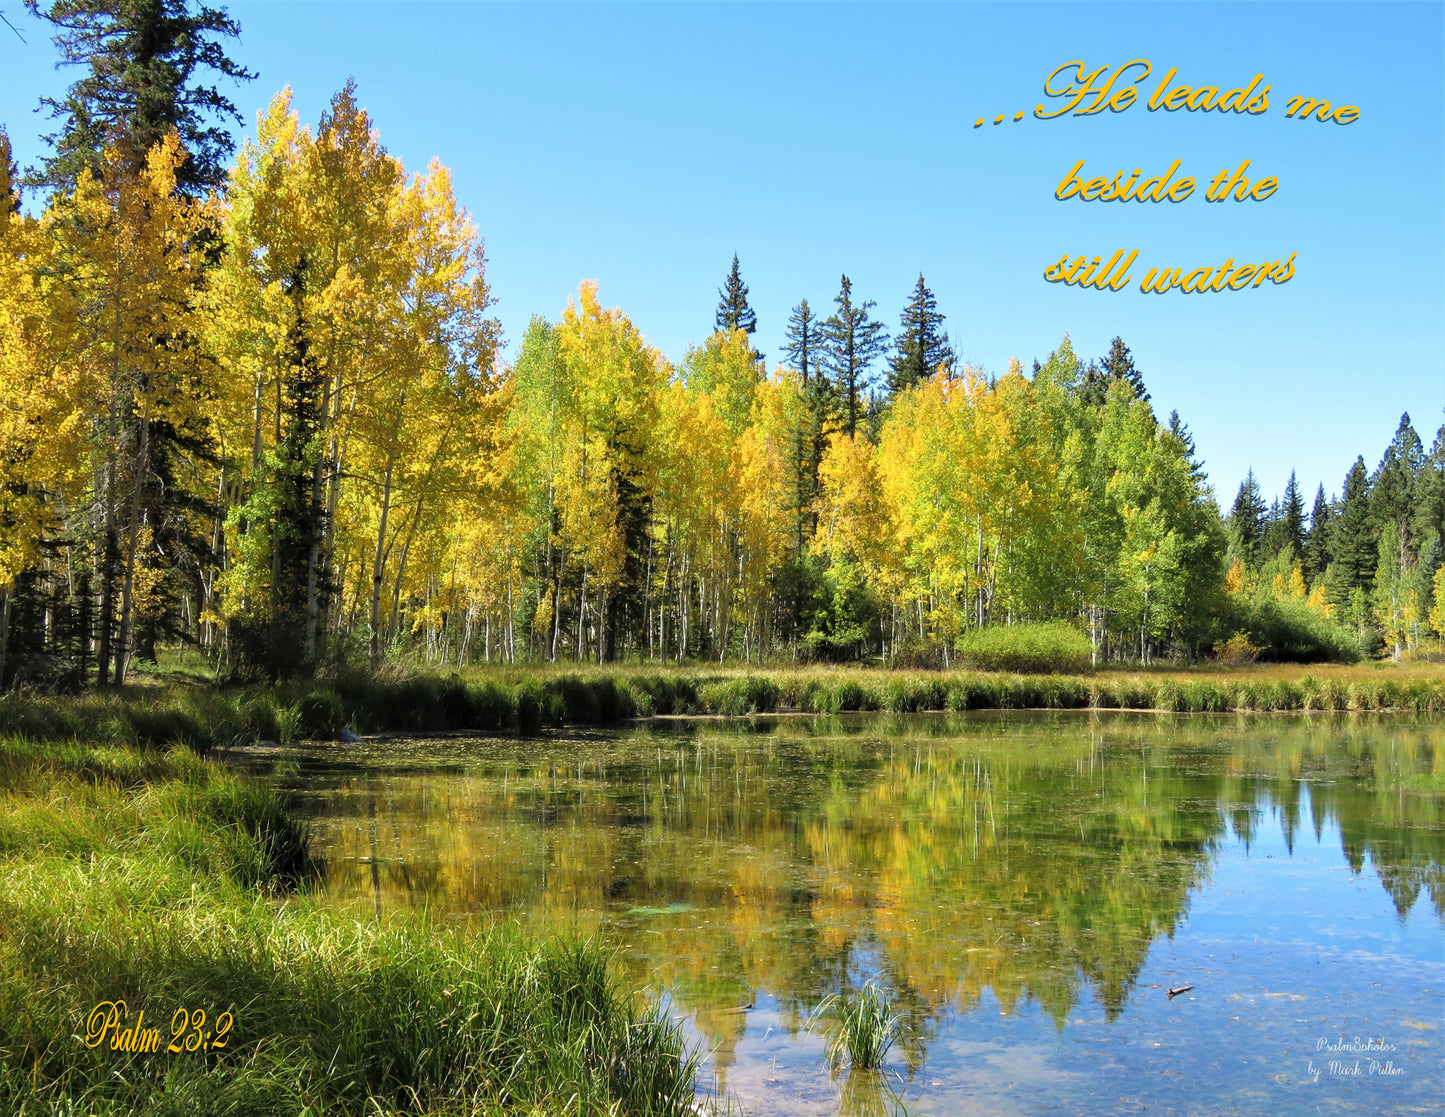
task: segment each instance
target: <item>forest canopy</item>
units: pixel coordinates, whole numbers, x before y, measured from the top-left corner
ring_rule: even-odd
[[[1386,648],[1397,656],[1435,651],[1445,627],[1445,427],[1427,451],[1407,416],[1373,472],[1359,459],[1333,498],[1321,486],[1308,513],[1296,480],[1268,505],[1251,475],[1222,515],[1184,422],[1160,418],[1124,340],[1090,361],[1066,337],[1044,359],[994,375],[958,362],[935,297],[920,273],[893,335],[845,274],[826,314],[798,302],[780,360],[770,368],[752,343],[757,321],[736,255],[721,287],[712,328],[674,364],[586,280],[556,319],[535,318],[506,363],[480,235],[439,162],[411,174],[389,152],[349,84],[314,125],[302,124],[283,90],[221,176],[216,159],[232,149],[193,112],[153,112],[145,127],[90,129],[78,83],[55,160],[29,180],[51,190],[33,216],[20,205],[20,175],[0,142],[0,686],[114,684],[169,643],[200,645],[230,674],[281,678],[346,660],[403,656],[434,664],[532,660],[881,660],[946,667],[975,630],[1064,623],[1087,637],[1095,663],[1209,655],[1341,660]],[[173,91],[191,90],[184,65],[167,70]],[[209,66],[245,78],[216,48]],[[235,26],[213,11],[211,33],[233,35]]]

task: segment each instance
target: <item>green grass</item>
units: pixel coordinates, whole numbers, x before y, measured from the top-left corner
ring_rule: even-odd
[[[874,1069],[879,1068],[898,1035],[901,1019],[894,1012],[885,994],[871,980],[852,996],[844,997],[836,994],[825,999],[815,1011],[815,1016],[834,1016],[833,1031],[828,1048],[829,1061],[836,1069],[845,1064],[854,1069]]]
[[[1445,773],[1420,773],[1405,777],[1401,782],[1403,787],[1408,790],[1427,795],[1445,795]]]
[[[1086,635],[1066,623],[1054,622],[991,627],[971,630],[958,640],[959,659],[964,666],[978,670],[1047,674],[1052,673],[1079,673],[1089,669],[1093,647]]]
[[[1312,666],[1308,668],[1253,667],[1227,672],[1212,669],[1019,674],[997,671],[915,671],[851,668],[768,669],[715,667],[496,668],[449,675],[356,675],[277,687],[152,686],[78,697],[46,698],[14,694],[0,698],[0,733],[35,740],[81,739],[117,745],[163,746],[181,742],[200,752],[256,740],[332,739],[343,725],[363,734],[451,731],[524,734],[566,725],[608,725],[633,717],[698,714],[740,716],[791,710],[809,713],[1002,709],[1128,709],[1182,712],[1275,711],[1384,711],[1445,712],[1445,676],[1427,664],[1397,668]]]
[[[182,749],[161,752],[128,746],[43,745],[10,739],[0,746],[0,1058],[0,1111],[8,1114],[541,1113],[690,1113],[695,1073],[674,1027],[617,988],[602,950],[577,941],[533,942],[506,928],[484,931],[431,926],[421,916],[359,922],[326,910],[308,896],[305,835],[287,818],[275,793]],[[160,1029],[160,1052],[130,1051],[86,1045],[86,1017],[95,1004],[122,1000],[130,1023]],[[233,1021],[224,1050],[166,1052],[176,1012],[204,1012],[210,1029],[228,1012]]]

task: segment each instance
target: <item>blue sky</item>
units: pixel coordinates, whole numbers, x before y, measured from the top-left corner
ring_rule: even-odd
[[[1101,356],[1117,333],[1129,344],[1162,416],[1178,408],[1226,505],[1250,466],[1273,496],[1295,468],[1308,497],[1320,481],[1334,493],[1357,453],[1373,468],[1405,410],[1428,445],[1445,416],[1445,204],[1444,7],[1437,3],[814,4],[537,5],[313,2],[227,4],[244,31],[229,53],[260,76],[230,93],[248,120],[286,84],[304,121],[315,122],[332,94],[352,76],[386,146],[412,170],[439,156],[487,241],[490,279],[510,346],[534,313],[557,318],[580,279],[598,279],[604,304],[618,306],[674,361],[710,331],[719,288],[735,251],[760,324],[755,343],[775,361],[790,308],[802,299],[827,313],[844,272],[891,329],[920,270],[934,292],[961,357],[994,373],[1047,354],[1067,331],[1081,355]],[[45,26],[0,0],[29,45],[0,27],[0,114],[23,165],[37,157],[46,122],[31,111],[40,95],[60,92],[76,73],[56,72]],[[1124,112],[1013,123],[1012,114],[1044,102],[1044,79],[1062,63],[1116,67],[1140,57],[1153,64],[1137,103]],[[1055,201],[1053,188],[1079,158],[1090,173],[1161,173],[1177,158],[1201,186],[1181,204]],[[1139,292],[1144,270],[1278,260],[1294,253],[1296,272],[1288,283],[1214,294]],[[1262,115],[1149,111],[1145,102],[1171,68],[1179,83],[1235,89],[1263,73],[1272,106]],[[1139,253],[1128,290],[1099,292],[1044,282],[1043,270],[1065,253],[1109,256],[1118,248]],[[1281,184],[1264,202],[1204,202],[1207,179],[1245,159]],[[1297,93],[1360,107],[1350,126],[1286,119],[1282,105]]]

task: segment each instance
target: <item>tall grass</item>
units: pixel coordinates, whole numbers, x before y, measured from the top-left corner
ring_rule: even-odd
[[[893,1010],[886,995],[870,980],[856,994],[846,997],[836,994],[826,998],[815,1011],[816,1016],[834,1016],[833,1034],[828,1045],[829,1062],[836,1068],[845,1064],[854,1069],[875,1069],[881,1066],[884,1058],[898,1035],[901,1019]]]
[[[533,942],[506,928],[483,932],[432,926],[420,917],[361,923],[327,911],[305,894],[305,836],[287,819],[275,794],[181,748],[166,752],[114,746],[42,745],[12,739],[0,745],[0,1048],[0,1113],[96,1113],[690,1113],[695,1073],[674,1026],[618,990],[600,948],[577,941]],[[93,1005],[121,1000],[128,1006],[127,1023],[160,1028],[160,1052],[135,1052],[85,1044],[85,1020]],[[166,1052],[173,1013],[203,1011],[213,1032],[223,1012],[235,1020],[224,1049]]]
[[[1445,675],[1355,668],[1315,668],[1309,673],[1270,668],[1223,672],[1032,674],[809,668],[786,670],[707,668],[610,667],[585,670],[503,669],[462,675],[351,676],[270,689],[181,687],[69,698],[44,698],[14,694],[0,698],[0,733],[40,740],[76,738],[119,745],[162,746],[180,742],[203,754],[215,748],[258,740],[333,739],[343,725],[359,732],[436,732],[527,733],[567,725],[604,725],[635,717],[696,714],[738,716],[792,709],[807,713],[1003,709],[1126,709],[1195,712],[1323,710],[1445,712]]]

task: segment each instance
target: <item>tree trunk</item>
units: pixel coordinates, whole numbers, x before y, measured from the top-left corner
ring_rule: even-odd
[[[138,419],[138,440],[130,494],[124,574],[122,585],[122,604],[119,641],[115,660],[114,679],[116,687],[123,684],[132,634],[134,603],[134,578],[140,531],[144,514],[141,505],[141,496],[148,467],[149,445],[149,410]]]
[[[7,590],[0,590],[0,694],[5,690],[5,675],[10,623],[12,607],[12,594]]]
[[[393,463],[389,457],[386,467],[380,505],[379,524],[374,555],[370,601],[370,660],[373,670],[378,666],[380,653],[380,623],[379,608],[384,575],[384,566],[386,551],[385,541],[391,490]]]

